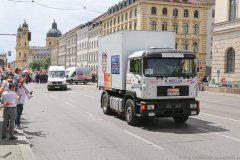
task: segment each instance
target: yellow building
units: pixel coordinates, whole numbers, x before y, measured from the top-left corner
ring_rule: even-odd
[[[52,29],[49,30],[46,37],[46,47],[38,46],[30,46],[29,43],[31,40],[31,33],[29,30],[28,25],[25,20],[23,24],[18,29],[16,43],[17,41],[16,50],[16,67],[18,67],[24,69],[28,69],[28,68],[30,64],[33,60],[40,60],[50,57],[51,50],[52,48],[51,47],[56,45],[57,43],[58,37],[60,37],[62,35],[60,31],[57,28],[57,23],[54,21],[52,24]]]
[[[205,75],[206,54],[207,44],[207,34],[208,12],[210,6],[205,4],[201,4],[196,0],[181,0],[177,1],[169,0],[125,0],[120,2],[112,7],[108,9],[108,14],[103,20],[103,33],[104,35],[121,30],[125,29],[132,30],[142,30],[165,31],[172,31],[176,32],[176,49],[183,49],[193,51],[197,55],[198,61],[198,72],[200,76]]]

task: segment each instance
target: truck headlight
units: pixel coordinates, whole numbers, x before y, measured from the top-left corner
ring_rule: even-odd
[[[153,105],[147,105],[147,109],[150,110],[154,110],[155,108],[155,106]]]
[[[52,84],[52,82],[50,81],[48,81],[48,84]]]

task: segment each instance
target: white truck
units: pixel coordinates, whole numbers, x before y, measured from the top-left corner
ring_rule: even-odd
[[[66,75],[65,67],[61,66],[50,66],[48,70],[48,80],[47,85],[48,91],[50,91],[54,89],[61,89],[66,91],[67,90]]]
[[[196,56],[190,52],[173,49],[175,46],[175,33],[171,32],[139,31],[121,31],[109,35],[103,36],[99,38],[99,56],[98,83],[99,89],[103,89],[101,97],[101,106],[104,113],[108,115],[115,112],[121,115],[125,116],[126,120],[129,125],[135,125],[141,117],[172,117],[178,123],[183,123],[187,121],[189,116],[198,115],[200,111],[199,106],[199,102],[195,99],[197,95],[196,62]]]
[[[87,68],[73,67],[69,67],[71,68],[67,68],[66,72],[67,76],[66,75],[67,81],[67,83],[73,84],[74,82],[75,84],[82,83],[87,84],[87,83],[92,81],[91,68]]]

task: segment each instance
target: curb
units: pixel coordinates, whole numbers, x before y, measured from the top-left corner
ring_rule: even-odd
[[[24,141],[27,143],[25,144],[18,144],[20,148],[23,159],[24,160],[36,160],[34,155],[27,140],[25,135],[23,131],[24,130],[18,130],[20,134],[23,134],[21,135],[16,136],[18,137],[18,140]]]

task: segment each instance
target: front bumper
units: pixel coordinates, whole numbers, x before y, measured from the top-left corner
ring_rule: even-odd
[[[168,117],[172,117],[178,115],[187,115],[191,116],[198,115],[200,112],[200,105],[199,101],[195,100],[184,100],[180,101],[141,101],[141,103],[137,105],[136,104],[135,112],[137,116],[144,117]],[[144,105],[145,105],[145,109],[144,110],[140,109],[143,108],[139,106]]]

